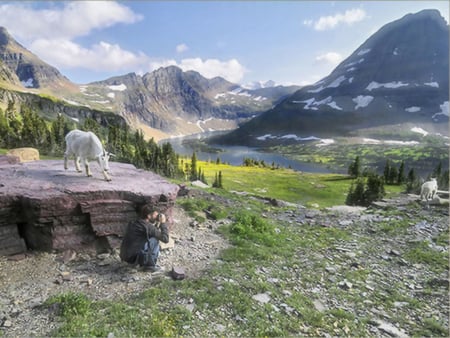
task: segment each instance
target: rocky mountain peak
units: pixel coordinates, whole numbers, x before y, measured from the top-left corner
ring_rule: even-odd
[[[35,55],[29,51],[15,40],[4,27],[0,27],[0,61],[12,72],[16,74],[20,82],[16,84],[26,88],[33,88],[64,89],[70,89],[75,86],[55,68],[49,65],[40,59]]]
[[[428,132],[436,132],[448,135],[449,69],[449,28],[437,10],[425,10],[414,14],[409,14],[400,19],[387,24],[370,37],[327,76],[313,85],[301,88],[278,105],[249,122],[227,138],[241,140],[245,134],[250,143],[260,136],[268,134],[276,135],[295,134],[302,137],[311,136],[329,137],[351,133],[360,130],[385,126],[416,124]]]

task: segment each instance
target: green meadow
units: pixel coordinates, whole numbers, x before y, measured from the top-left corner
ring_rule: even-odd
[[[214,181],[216,174],[222,172],[223,184],[223,188],[227,191],[231,191],[250,194],[266,198],[271,198],[312,207],[329,207],[335,205],[345,204],[346,196],[353,181],[348,175],[334,174],[322,174],[302,172],[284,168],[274,169],[268,167],[236,166],[225,164],[218,164],[211,162],[197,161],[197,166],[205,175],[206,180],[210,186]],[[404,190],[404,186],[384,186],[388,195],[399,193]]]

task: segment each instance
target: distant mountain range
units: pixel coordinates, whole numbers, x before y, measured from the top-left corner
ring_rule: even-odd
[[[94,118],[102,124],[119,123],[143,130],[146,135],[161,138],[193,134],[214,130],[236,130],[221,138],[219,142],[256,145],[269,142],[276,143],[285,140],[297,140],[360,134],[370,129],[394,130],[399,133],[412,128],[448,135],[449,73],[449,27],[437,10],[425,10],[415,14],[410,14],[383,27],[369,38],[326,77],[311,86],[280,86],[271,81],[251,83],[243,86],[229,82],[220,77],[208,79],[193,71],[184,71],[174,66],[162,68],[141,76],[132,73],[82,85],[74,84],[55,68],[45,63],[13,39],[5,28],[0,28],[0,107],[4,108],[12,100],[18,107],[22,102],[36,107],[46,117],[51,119],[61,113],[79,122],[88,117]]]
[[[18,105],[24,102],[36,104],[40,99],[50,96],[57,100],[46,100],[46,116],[54,116],[58,113],[62,113],[77,121],[81,121],[87,117],[102,115],[109,116],[116,114],[132,127],[141,129],[149,136],[166,137],[192,134],[206,131],[234,129],[240,124],[269,109],[300,88],[299,86],[277,86],[271,81],[245,88],[219,77],[208,79],[193,71],[184,71],[174,66],[159,69],[141,76],[132,73],[82,85],[75,85],[55,68],[45,63],[13,39],[5,28],[0,28],[0,105],[6,106],[9,99]],[[112,119],[96,118],[106,124]],[[53,101],[58,101],[53,108],[50,106]]]
[[[368,39],[347,58],[334,69],[332,73],[313,85],[303,87],[274,107],[244,124],[240,128],[221,138],[221,142],[240,144],[246,143],[255,145],[267,142],[281,142],[288,134],[291,141],[314,137],[330,137],[362,133],[369,128],[388,129],[399,133],[417,126],[429,132],[438,132],[448,136],[449,102],[449,28],[444,19],[437,10],[425,10],[415,14],[409,14],[402,18],[386,25]]]

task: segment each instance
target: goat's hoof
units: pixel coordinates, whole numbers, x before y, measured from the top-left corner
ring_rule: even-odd
[[[105,180],[108,182],[111,182],[113,180],[110,178]]]

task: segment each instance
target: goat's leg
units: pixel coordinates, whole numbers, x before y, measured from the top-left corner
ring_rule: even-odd
[[[105,170],[103,170],[103,174],[106,181],[111,181],[111,179],[108,174]]]
[[[68,152],[64,153],[64,169],[67,170],[68,168],[68,153],[66,153]]]
[[[75,167],[77,172],[82,172],[82,171],[80,167],[80,158],[79,156],[75,156]]]
[[[91,173],[89,164],[87,159],[84,160],[84,161],[86,173],[88,177],[92,177],[92,173]]]

